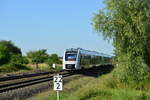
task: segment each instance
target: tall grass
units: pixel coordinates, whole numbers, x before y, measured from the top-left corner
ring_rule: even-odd
[[[65,100],[65,99],[70,97],[71,95],[72,97],[72,93],[85,86],[83,85],[86,84],[90,81],[89,80],[93,81],[91,80],[96,80],[92,77],[85,77],[83,78],[77,79],[73,78],[72,81],[68,82],[70,83],[64,84],[63,91],[60,92],[60,99]],[[46,92],[41,93],[37,95],[36,95],[33,97],[27,100],[56,100],[56,91],[55,91],[51,89],[52,90],[50,90]]]
[[[6,64],[1,66],[0,67],[0,73],[2,74],[3,73],[7,73],[21,71],[27,71],[32,70],[32,68],[28,66],[24,65],[21,65],[13,66],[10,64]]]
[[[64,89],[61,93],[60,91],[60,99],[63,100],[150,100],[150,87],[149,89],[148,84],[147,82],[147,86],[143,87],[146,89],[141,90],[120,82],[116,79],[114,79],[112,73],[106,75],[104,75],[97,78],[93,77],[84,77],[77,80],[73,80],[65,85]],[[52,90],[49,91],[38,95],[28,100],[56,100],[56,92]],[[145,88],[148,87],[147,89]]]
[[[115,79],[112,78],[112,74],[108,74],[110,75],[105,75],[101,77],[98,78],[97,81],[88,83],[87,85],[75,92],[70,97],[66,99],[66,98],[63,100],[150,100],[150,88],[146,90],[148,91],[138,90],[131,87],[126,84],[120,83]]]
[[[58,66],[57,64],[55,69],[51,67],[46,64],[42,63],[44,64],[39,64],[39,68],[37,70],[35,66],[36,65],[30,64],[25,64],[19,65],[15,66],[17,65],[14,66],[10,64],[5,64],[0,66],[0,74],[4,74],[9,73],[10,74],[15,73],[13,74],[18,73],[25,72],[38,70],[43,71],[54,71],[61,70],[62,69],[62,65],[58,64]]]

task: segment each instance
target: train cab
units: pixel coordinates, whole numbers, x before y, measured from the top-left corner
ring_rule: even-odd
[[[77,66],[78,52],[78,50],[72,50],[74,49],[70,50],[66,50],[64,53],[63,60],[63,69],[70,70],[74,70],[78,68],[76,68]]]

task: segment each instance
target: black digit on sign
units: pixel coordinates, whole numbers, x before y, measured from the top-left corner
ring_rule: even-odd
[[[62,77],[59,77],[59,82],[62,82]]]
[[[55,77],[55,82],[57,82],[58,78],[59,77]]]
[[[55,83],[57,84],[57,89],[60,89],[60,84],[59,83]]]

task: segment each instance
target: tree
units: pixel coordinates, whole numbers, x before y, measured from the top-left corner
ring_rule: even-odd
[[[1,40],[0,43],[0,65],[8,63],[10,60],[12,55],[17,54],[22,54],[20,48],[19,48],[12,43],[11,41]]]
[[[13,54],[9,63],[10,67],[15,70],[26,69],[30,69],[24,65],[28,63],[28,59],[20,54],[15,54],[14,56]]]
[[[1,40],[0,43],[0,45],[4,46],[8,49],[9,53],[14,54],[22,54],[21,49],[14,45],[11,41]]]
[[[149,74],[150,70],[150,32],[150,27],[149,29],[150,23],[150,0],[105,0],[106,6],[106,8],[102,10],[97,14],[95,16],[93,20],[93,25],[96,31],[103,34],[104,38],[109,40],[113,38],[113,43],[115,48],[116,62],[117,60],[118,67],[115,72],[116,77],[120,79],[121,81],[125,81],[127,82],[131,80],[135,82],[140,82],[140,80],[143,80],[145,75]]]
[[[51,54],[48,59],[47,62],[48,65],[53,66],[51,65],[55,63],[56,64],[61,64],[62,63],[59,58],[57,54]]]
[[[31,59],[33,64],[36,64],[36,68],[38,69],[38,64],[41,63],[42,63],[48,59],[48,54],[45,52],[48,50],[44,49],[40,49],[42,50],[33,51],[29,51],[27,54],[27,57]]]
[[[0,46],[0,65],[4,64],[9,62],[10,58],[10,55],[6,47],[1,45]]]
[[[12,55],[10,62],[11,65],[14,66],[22,66],[24,64],[28,64],[29,61],[28,60],[25,56],[23,56],[20,54],[15,54],[17,55]]]

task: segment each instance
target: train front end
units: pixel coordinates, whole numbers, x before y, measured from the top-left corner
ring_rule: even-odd
[[[78,64],[77,60],[78,58],[78,50],[70,49],[68,51],[67,49],[64,53],[63,60],[63,69],[66,70],[75,70],[79,68],[77,68]]]

